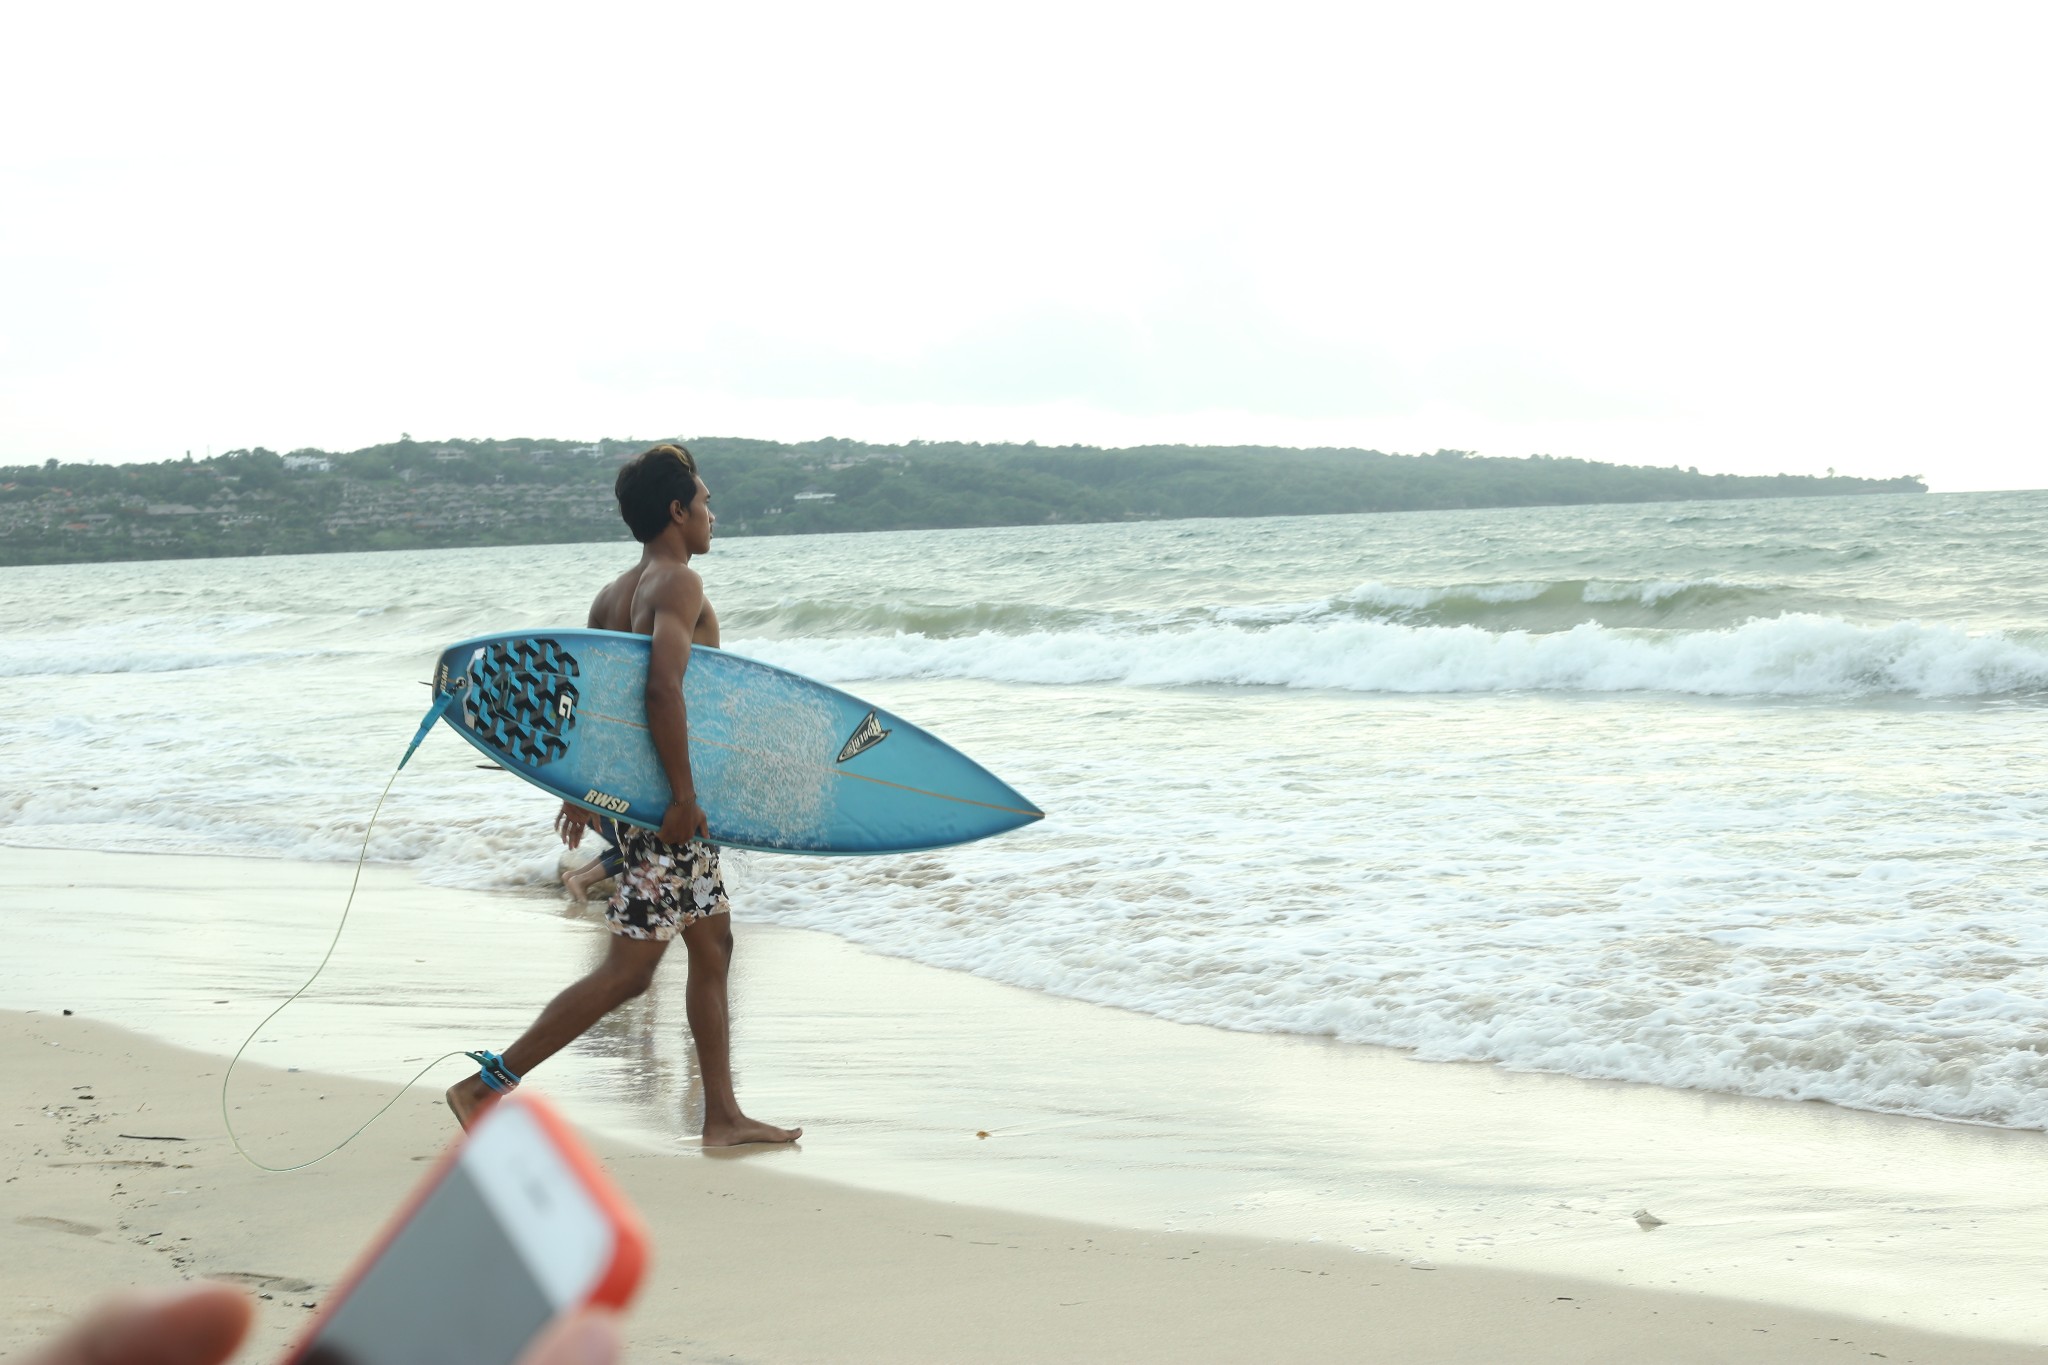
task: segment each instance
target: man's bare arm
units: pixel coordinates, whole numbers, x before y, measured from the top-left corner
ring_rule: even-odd
[[[672,802],[665,813],[659,835],[666,842],[679,843],[708,834],[706,819],[696,800],[688,753],[686,708],[682,690],[695,624],[705,607],[701,578],[692,570],[680,566],[665,574],[653,593],[654,614],[645,703],[651,735],[671,788]]]

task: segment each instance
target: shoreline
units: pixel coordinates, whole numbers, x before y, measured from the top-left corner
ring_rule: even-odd
[[[2048,1237],[2048,1139],[2035,1133],[1411,1059],[1397,1052],[1288,1036],[1229,1033],[1063,1000],[861,950],[830,936],[742,918],[734,984],[736,1069],[750,1113],[808,1128],[803,1149],[757,1152],[762,1172],[816,1178],[864,1198],[927,1197],[994,1216],[1051,1217],[1141,1236],[1232,1237],[1406,1264],[1570,1277],[1618,1291],[1678,1291],[2013,1342],[2048,1342],[2048,1313],[2032,1268],[2006,1250]],[[69,852],[8,847],[0,855],[11,950],[0,966],[0,1001],[53,1014],[62,1008],[222,1058],[319,960],[348,881],[342,865],[98,853],[87,870]],[[436,1052],[505,1043],[542,1002],[603,950],[602,930],[544,897],[423,886],[405,868],[371,867],[338,955],[316,990],[264,1030],[246,1061],[350,1077],[381,1098]],[[693,1156],[694,1066],[674,967],[651,990],[546,1067],[539,1082],[579,1123],[652,1152]],[[320,1118],[266,1161],[310,1158],[376,1107],[364,1102]],[[150,931],[108,936],[81,896]],[[420,1089],[430,1116],[457,1068],[450,1062]],[[1667,1222],[1646,1234],[1631,1216],[1642,1207]]]
[[[1995,1364],[2048,1359],[2037,1347],[1935,1334],[1838,1315],[1482,1267],[1405,1265],[1390,1258],[1286,1241],[1112,1228],[850,1188],[740,1158],[653,1151],[599,1135],[593,1143],[654,1232],[655,1266],[625,1327],[633,1359],[824,1361],[1357,1359],[1540,1362],[1885,1359]],[[249,1358],[280,1351],[450,1135],[437,1094],[411,1093],[357,1142],[313,1170],[279,1177],[245,1165],[218,1131],[213,1089],[222,1061],[79,1016],[0,1011],[0,1037],[21,1063],[0,1124],[0,1153],[15,1215],[0,1233],[8,1264],[0,1353],[21,1349],[105,1291],[207,1276],[244,1284],[262,1297]],[[252,1140],[262,1142],[383,1093],[367,1081],[254,1067],[236,1088]]]

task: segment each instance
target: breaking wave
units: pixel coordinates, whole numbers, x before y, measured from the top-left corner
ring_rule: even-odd
[[[1501,582],[1441,587],[1407,587],[1369,582],[1329,600],[1331,612],[1413,624],[1474,625],[1496,629],[1559,630],[1590,622],[1612,626],[1731,626],[1751,617],[1807,608],[1816,605],[1776,586],[1709,578],[1674,580],[1616,580],[1582,579],[1528,582]]]
[[[1472,625],[1491,630],[1562,631],[1587,623],[1616,627],[1707,628],[1732,626],[1756,617],[1793,613],[1831,615],[1850,605],[1779,586],[1715,578],[1620,580],[1578,578],[1423,586],[1368,582],[1343,592],[1307,600],[1235,604],[1125,607],[1010,601],[937,602],[799,597],[732,610],[725,621],[731,634],[748,638],[793,639],[908,634],[940,639],[982,635],[1151,630],[1215,623],[1270,625],[1364,619],[1412,625]]]
[[[1229,685],[1395,693],[1577,692],[1658,692],[1731,697],[1900,696],[1926,698],[1984,698],[2048,692],[2048,641],[1909,621],[1873,627],[1815,615],[1784,615],[1712,631],[1622,630],[1588,622],[1553,634],[1353,619],[1294,620],[1267,626],[1220,622],[1145,632],[1095,629],[942,637],[906,632],[883,638],[731,641],[731,649],[836,683],[895,678],[952,678],[1028,684]]]

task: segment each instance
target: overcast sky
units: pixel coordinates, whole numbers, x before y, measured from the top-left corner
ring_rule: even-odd
[[[223,5],[9,5],[0,38],[0,461],[155,459],[246,445],[348,448],[397,437],[691,435],[1347,445],[1568,455],[1736,472],[1922,473],[1940,490],[2047,486],[2048,218],[2043,192],[2048,6],[1952,4],[1017,4]]]

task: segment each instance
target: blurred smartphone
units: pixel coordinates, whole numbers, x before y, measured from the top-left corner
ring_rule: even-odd
[[[284,1360],[295,1365],[513,1365],[532,1339],[558,1314],[588,1304],[622,1307],[632,1298],[645,1264],[647,1243],[637,1218],[566,1123],[541,1100],[516,1095],[499,1102],[450,1150],[312,1325],[309,1335]]]

